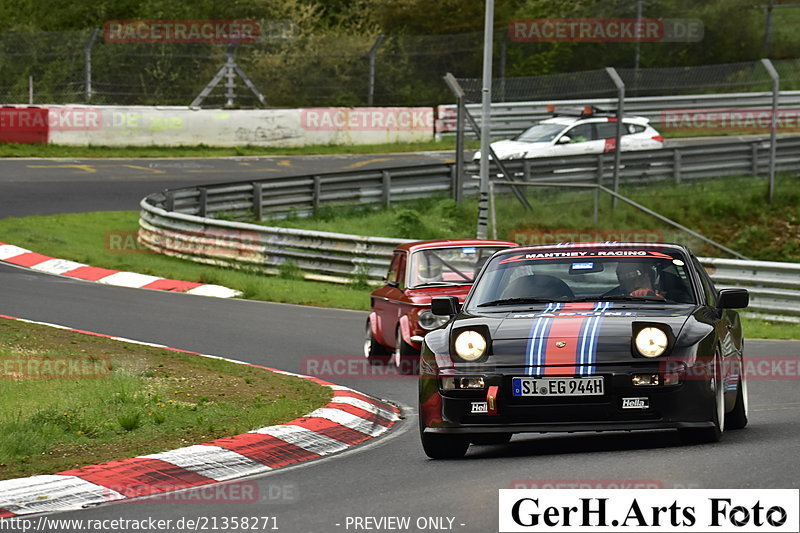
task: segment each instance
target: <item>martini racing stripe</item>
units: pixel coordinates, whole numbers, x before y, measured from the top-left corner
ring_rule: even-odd
[[[526,348],[527,375],[592,375],[596,370],[597,342],[604,313],[612,307],[613,302],[592,302],[588,303],[550,303],[533,322]],[[567,345],[559,348],[557,343],[563,339]]]

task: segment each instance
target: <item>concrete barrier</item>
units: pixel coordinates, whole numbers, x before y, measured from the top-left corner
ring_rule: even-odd
[[[0,120],[5,124],[14,124],[16,129],[1,128],[9,133],[0,142],[48,142],[53,144],[78,146],[95,145],[118,146],[192,146],[200,144],[211,146],[241,146],[245,145],[287,147],[335,144],[368,144],[429,141],[433,139],[434,110],[426,107],[273,109],[269,110],[224,110],[192,109],[184,107],[44,106],[40,108],[3,108]],[[34,121],[39,129],[29,132]]]

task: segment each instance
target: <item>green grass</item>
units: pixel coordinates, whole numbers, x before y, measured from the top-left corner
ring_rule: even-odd
[[[775,339],[800,340],[800,324],[778,322],[742,317],[743,331],[745,339]]]
[[[203,145],[182,147],[162,146],[131,146],[121,147],[99,146],[75,146],[28,144],[0,144],[0,157],[85,158],[142,158],[161,157],[166,158],[201,157],[256,156],[291,155],[363,154],[381,154],[397,152],[444,151],[454,149],[455,138],[438,141],[411,143],[396,143],[365,145],[325,145],[289,148],[249,146],[227,147],[212,147]],[[477,149],[477,142],[470,143]]]
[[[352,309],[367,309],[369,304],[368,290],[363,287],[310,282],[296,279],[295,273],[287,271],[280,276],[272,276],[240,270],[211,267],[156,254],[136,245],[135,236],[138,229],[138,212],[103,212],[0,219],[0,242],[12,244],[49,256],[68,259],[95,266],[183,280],[223,285],[243,292],[245,298],[269,301]]]
[[[153,453],[233,435],[294,419],[327,403],[332,395],[328,389],[308,381],[245,365],[131,344],[43,326],[2,319],[0,324],[0,405],[5,406],[0,412],[0,479],[55,472],[95,463]],[[46,360],[51,364],[74,362],[88,365],[89,372],[68,376],[42,374],[29,364],[37,361],[41,370]]]

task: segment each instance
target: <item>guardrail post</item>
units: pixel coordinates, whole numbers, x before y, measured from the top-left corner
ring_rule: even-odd
[[[166,197],[166,210],[171,212],[174,211],[175,203],[175,195],[174,191],[165,191]]]
[[[673,150],[673,176],[677,185],[681,183],[681,169],[682,163],[681,159],[682,157],[680,152],[677,148]]]
[[[599,224],[599,201],[600,189],[595,187],[594,192],[593,221],[596,228]],[[603,154],[598,154],[596,178],[598,186],[602,186],[602,183],[604,171],[604,158]]]
[[[312,204],[312,211],[316,214],[320,207],[321,203],[321,176],[315,175],[313,178]]]
[[[206,217],[207,213],[207,189],[203,187],[200,187],[199,190],[200,195],[198,205],[198,216],[202,217]]]
[[[751,145],[751,154],[752,172],[754,177],[758,177],[759,171],[758,142],[753,142]]]
[[[384,170],[382,173],[382,203],[385,208],[389,208],[391,203],[391,176],[388,171]]]
[[[529,181],[531,178],[531,165],[529,160],[525,159],[523,159],[523,181]]]
[[[263,184],[260,182],[253,182],[253,212],[255,220],[260,221],[263,219],[263,207],[262,203],[263,199]]]

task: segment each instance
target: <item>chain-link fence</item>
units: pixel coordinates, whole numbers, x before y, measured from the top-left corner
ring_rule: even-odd
[[[376,36],[314,36],[286,39],[270,39],[230,46],[223,44],[106,42],[99,30],[69,32],[0,34],[0,104],[87,103],[102,105],[189,105],[226,63],[227,52],[233,52],[236,63],[264,96],[266,104],[270,107],[432,105],[448,100],[448,92],[440,78],[447,71],[465,73],[480,70],[482,34],[426,36],[389,36],[376,41]],[[239,107],[260,107],[260,102],[240,78],[236,78],[235,105]],[[202,102],[205,107],[221,107],[227,103],[224,81]],[[370,50],[375,50],[373,65],[370,69]]]

